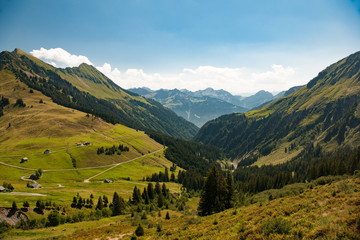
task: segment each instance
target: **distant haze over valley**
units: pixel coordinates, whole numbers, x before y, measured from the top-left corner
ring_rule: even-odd
[[[258,107],[270,102],[280,97],[285,96],[295,91],[298,87],[294,87],[287,91],[283,91],[275,95],[269,92],[262,90],[253,95],[245,97],[237,95],[233,95],[229,92],[222,89],[216,90],[209,88],[203,89],[205,90],[191,91],[185,89],[177,90],[179,89],[166,90],[168,89],[152,90],[146,87],[140,88],[130,88],[129,91],[136,93],[142,96],[156,100],[166,107],[174,111],[178,115],[193,123],[199,127],[203,126],[207,121],[212,120],[222,115],[234,113],[242,113]]]

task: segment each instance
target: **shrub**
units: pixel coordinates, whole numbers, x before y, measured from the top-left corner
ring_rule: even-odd
[[[144,234],[144,230],[141,224],[139,224],[135,231],[136,236],[143,236]]]
[[[276,218],[269,220],[265,221],[261,226],[261,232],[266,236],[267,236],[273,233],[280,234],[289,234],[289,233],[291,229],[289,222],[284,219],[280,217],[276,217]]]
[[[162,225],[160,224],[157,225],[157,230],[155,231],[160,232],[162,231]]]
[[[2,222],[0,222],[0,234],[4,233],[5,232],[10,230],[11,226],[11,225],[4,221]]]
[[[20,97],[20,99],[17,99],[15,105],[13,106],[17,107],[15,106],[24,107],[26,106],[26,103],[25,105],[23,101]]]
[[[58,212],[57,211],[53,211],[47,216],[48,220],[48,225],[51,226],[58,226],[60,223],[60,216]]]

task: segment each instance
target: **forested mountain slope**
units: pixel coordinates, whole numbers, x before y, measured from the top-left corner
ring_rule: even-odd
[[[6,69],[12,71],[15,76],[30,87],[40,91],[58,104],[96,115],[111,123],[120,123],[132,128],[144,130],[145,129],[150,129],[164,133],[174,137],[189,139],[194,136],[198,128],[193,124],[178,116],[173,112],[165,108],[159,103],[152,100],[148,100],[124,90],[118,86],[92,66],[83,63],[79,67],[62,69],[54,67],[16,48],[14,52],[3,51],[0,55],[0,70]]]
[[[260,109],[241,114],[234,114],[226,115],[205,124],[196,135],[195,140],[201,142],[214,145],[223,148],[230,157],[241,159],[245,157],[254,156],[253,162],[260,158],[257,163],[268,164],[270,159],[276,159],[277,163],[288,160],[299,154],[307,144],[320,144],[324,150],[331,151],[341,146],[357,147],[360,143],[360,93],[360,52],[357,52],[331,65],[321,72],[305,86],[292,94],[275,101]]]

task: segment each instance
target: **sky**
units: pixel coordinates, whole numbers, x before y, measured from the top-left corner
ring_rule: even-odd
[[[236,0],[232,1],[196,0],[98,0],[65,0],[59,1],[37,0],[0,0],[0,51],[19,48],[57,67],[74,67],[84,62],[95,66],[116,83],[123,88],[141,87],[145,86],[154,89],[187,89],[193,91],[209,87],[226,90],[234,94],[247,95],[261,90],[265,90],[276,93],[294,86],[305,84],[327,66],[355,52],[360,51],[360,0]]]

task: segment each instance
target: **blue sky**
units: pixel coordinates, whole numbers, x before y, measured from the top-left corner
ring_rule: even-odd
[[[62,67],[68,66],[69,61],[62,61],[66,57],[86,56],[88,60],[124,88],[146,86],[154,89],[163,88],[187,88],[191,90],[203,89],[207,87],[220,88],[239,94],[254,92],[263,89],[275,92],[307,82],[326,66],[352,53],[360,50],[360,1],[342,0],[241,0],[234,1],[170,0],[154,0],[85,1],[1,0],[0,9],[0,50],[12,50],[17,47],[27,52],[43,48],[42,59]],[[68,53],[61,58],[57,58],[47,52],[53,48],[60,48]],[[56,56],[65,53],[61,50]]]

